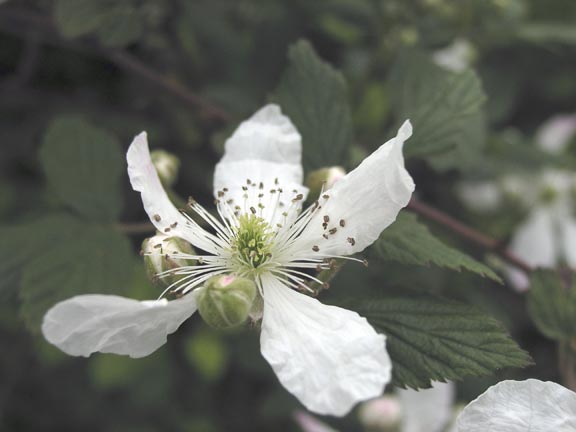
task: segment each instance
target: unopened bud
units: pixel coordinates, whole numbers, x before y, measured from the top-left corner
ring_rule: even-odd
[[[223,276],[215,276],[208,280],[204,286],[196,290],[198,310],[205,322],[211,326],[218,329],[227,329],[237,327],[243,324],[248,318],[257,295],[257,291],[255,283],[248,279],[237,277],[233,275],[225,275]]]
[[[385,396],[362,403],[358,412],[359,421],[364,427],[371,431],[382,431],[389,432],[398,430],[402,419],[402,408],[400,402],[397,397],[391,396]]]
[[[189,243],[177,237],[172,237],[161,234],[145,239],[142,244],[142,252],[144,259],[146,272],[151,281],[160,288],[165,288],[181,279],[184,275],[180,275],[173,272],[166,274],[159,275],[164,272],[193,264],[192,260],[181,258],[181,254],[190,255],[194,255],[195,251]]]
[[[335,183],[346,175],[346,171],[341,166],[334,166],[332,167],[328,167],[313,171],[309,173],[306,179],[306,185],[310,190],[310,197],[318,197],[323,189],[325,191],[334,186]]]
[[[180,165],[180,160],[174,155],[163,150],[155,150],[151,152],[151,159],[153,164],[163,185],[168,186],[172,186],[176,181],[178,176]]]

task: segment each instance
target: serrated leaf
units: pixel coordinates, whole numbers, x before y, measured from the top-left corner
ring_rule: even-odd
[[[28,261],[22,270],[20,296],[22,301],[21,312],[28,326],[33,330],[37,330],[46,311],[57,302],[76,295],[92,293],[121,295],[128,288],[133,274],[131,245],[126,237],[111,228],[77,221],[67,227],[67,235],[48,248],[44,249],[43,253]]]
[[[433,235],[426,226],[418,221],[415,215],[402,211],[395,222],[382,233],[380,237],[373,245],[371,255],[379,259],[399,262],[404,264],[426,266],[435,265],[441,267],[459,271],[463,269],[502,283],[500,277],[488,267],[464,253],[445,244]]]
[[[40,157],[47,179],[49,189],[58,197],[63,204],[73,209],[87,219],[97,221],[110,221],[116,219],[121,209],[121,200],[119,184],[120,176],[123,171],[124,159],[116,138],[105,131],[95,127],[78,117],[59,117],[51,123],[45,135],[43,144],[40,150]]]
[[[561,341],[566,340],[570,340],[576,338],[576,283],[568,287],[558,272],[551,270],[538,270],[533,272],[530,278],[530,289],[528,295],[528,311],[538,329],[549,338]]]
[[[414,127],[414,136],[406,143],[405,150],[406,157],[422,157],[427,159],[438,169],[460,168],[468,164],[470,160],[482,150],[485,138],[485,128],[482,108],[485,98],[480,81],[474,72],[470,70],[459,73],[447,71],[434,64],[426,55],[416,52],[408,52],[399,58],[390,75],[390,82],[394,110],[398,123],[410,118]]]
[[[303,142],[303,162],[306,169],[311,170],[334,165],[343,165],[345,161],[345,152],[347,148],[353,142],[352,121],[346,93],[346,85],[342,74],[319,58],[310,44],[305,41],[299,41],[289,49],[289,64],[278,87],[271,98],[279,104],[284,112],[294,123],[302,136]]]
[[[471,306],[429,296],[419,296],[415,294],[409,297],[382,297],[354,301],[351,308],[366,318],[379,331],[387,335],[387,350],[393,362],[393,383],[398,386],[417,388],[428,388],[432,381],[459,380],[466,376],[478,376],[492,374],[501,368],[527,366],[531,360],[528,354],[519,348],[503,329],[498,321]]]

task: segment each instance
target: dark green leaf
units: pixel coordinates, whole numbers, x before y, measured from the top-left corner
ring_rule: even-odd
[[[569,287],[562,279],[558,272],[550,270],[538,270],[533,273],[530,278],[531,286],[528,296],[528,310],[534,322],[540,331],[549,338],[562,341],[576,338],[576,283]]]
[[[473,307],[463,304],[428,296],[418,296],[414,294],[409,297],[381,297],[363,300],[355,300],[351,307],[367,319],[376,329],[387,336],[387,350],[393,362],[393,381],[395,385],[417,388],[429,387],[432,381],[457,380],[467,376],[476,376],[492,374],[499,369],[507,367],[524,367],[530,363],[530,356],[518,347],[496,320]]]
[[[425,55],[415,52],[410,52],[400,57],[391,74],[390,81],[394,109],[399,123],[410,118],[414,127],[414,136],[406,143],[405,152],[408,157],[426,157],[437,169],[462,168],[482,150],[485,138],[485,128],[482,107],[485,97],[480,81],[474,72],[470,70],[457,74],[447,71],[436,65]]]
[[[49,188],[62,202],[90,220],[103,221],[113,220],[119,215],[121,208],[121,199],[119,187],[119,181],[124,165],[124,158],[116,138],[105,131],[95,127],[81,119],[74,117],[60,117],[53,121],[46,133],[40,156],[46,175]]]
[[[459,271],[463,269],[492,279],[501,283],[501,279],[489,268],[466,254],[446,245],[433,235],[426,226],[418,221],[415,215],[402,211],[395,222],[381,234],[380,238],[375,242],[372,248],[372,255],[380,259],[400,262],[404,264],[425,266],[434,265]]]
[[[28,326],[34,330],[38,329],[45,311],[59,301],[80,294],[96,293],[121,295],[129,286],[133,273],[133,257],[129,241],[111,228],[79,222],[68,225],[65,238],[55,242],[40,254],[27,262],[22,271],[21,290],[22,314]]]
[[[55,244],[68,236],[70,225],[74,223],[73,217],[64,215],[52,215],[33,222],[12,226],[7,226],[0,228],[0,237],[2,241],[0,245],[0,293],[4,294],[10,290],[14,290],[18,287],[20,274],[22,267],[39,255],[52,248]]]
[[[62,35],[66,37],[71,38],[92,34],[96,34],[104,45],[120,47],[136,41],[143,34],[143,15],[138,8],[127,1],[119,2],[104,0],[56,0],[54,12],[55,22]]]
[[[337,71],[319,58],[309,43],[305,41],[299,41],[289,49],[289,65],[273,95],[272,99],[280,105],[284,112],[293,121],[303,138],[303,161],[306,169],[311,170],[329,166],[344,164],[345,151],[352,142],[353,138],[351,115],[347,99],[345,82],[343,76]]]

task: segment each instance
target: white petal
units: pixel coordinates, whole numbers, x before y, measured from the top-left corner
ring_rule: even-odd
[[[488,212],[496,210],[502,201],[502,194],[496,183],[488,181],[479,181],[477,182],[464,182],[458,185],[457,192],[459,197],[467,207],[475,211],[483,212],[487,211]]]
[[[262,323],[261,344],[262,354],[272,367],[283,386],[300,400],[306,408],[317,413],[343,416],[358,402],[380,395],[389,381],[391,372],[391,362],[385,347],[385,336],[377,333],[364,318],[354,312],[333,306],[324,305],[317,300],[289,289],[274,277],[266,276],[262,278],[264,294],[264,314]]]
[[[551,209],[544,207],[538,207],[532,211],[527,220],[517,229],[510,246],[512,252],[532,266],[537,267],[555,267],[557,256],[557,248],[555,239],[554,224],[554,215]]]
[[[47,312],[43,320],[42,331],[46,339],[66,353],[70,355],[87,357],[94,352],[121,354],[136,358],[149,355],[166,342],[168,334],[172,333],[188,318],[196,311],[196,303],[193,296],[189,295],[173,301],[162,300],[154,301],[139,301],[111,295],[81,295],[58,303]]]
[[[435,382],[430,389],[413,390],[409,389],[405,390],[401,389],[397,392],[402,405],[402,411],[404,414],[402,424],[402,432],[438,432],[443,431],[445,427],[452,417],[455,388],[452,382],[445,383]]]
[[[277,105],[267,105],[254,114],[251,118],[243,122],[234,133],[226,142],[224,155],[216,167],[214,178],[214,194],[225,187],[229,189],[246,184],[246,178],[256,183],[265,182],[267,188],[273,187],[269,180],[277,178],[284,185],[292,184],[301,185],[303,180],[303,173],[301,163],[302,148],[300,135],[288,117],[284,116]],[[252,161],[250,165],[244,165],[240,162]],[[234,169],[234,176],[227,172]],[[240,167],[246,168],[242,172]]]
[[[198,227],[192,226],[186,218],[175,207],[164,190],[150,156],[146,132],[142,132],[134,138],[127,152],[128,172],[133,190],[140,192],[144,207],[151,221],[159,232],[180,237],[197,247],[212,253],[216,253],[213,244],[206,238],[207,234]]]
[[[268,193],[272,189],[281,188],[284,192],[285,204],[289,204],[296,194],[307,195],[308,189],[302,186],[303,174],[301,163],[302,148],[300,135],[288,117],[284,116],[278,106],[270,104],[262,108],[249,119],[243,122],[225,144],[225,154],[216,166],[214,176],[214,194],[217,198],[222,189],[228,189],[222,200],[232,200],[234,206],[240,206],[242,212],[249,212],[251,207],[259,210],[259,204],[265,205],[262,216],[274,225],[278,218],[274,217],[277,195]],[[253,185],[247,193],[242,188],[247,186],[247,179]],[[261,193],[265,195],[263,199],[259,197]],[[259,188],[261,182],[263,187]]]
[[[556,383],[530,379],[525,381],[504,381],[493,386],[466,407],[457,419],[457,432],[528,432],[576,431],[576,394]]]
[[[300,241],[296,246],[302,251],[309,251],[312,246],[319,246],[319,255],[349,255],[361,251],[374,242],[385,228],[395,221],[399,211],[407,205],[414,190],[414,182],[404,166],[404,160],[402,152],[403,144],[412,134],[411,122],[406,121],[399,130],[397,136],[384,144],[367,158],[356,168],[336,183],[326,194],[329,198],[316,214],[300,237]],[[329,235],[327,240],[321,236],[336,227],[336,233]],[[324,229],[325,216],[329,218],[329,225]]]
[[[221,161],[223,163],[245,160],[260,160],[281,163],[300,165],[302,152],[301,137],[299,133],[288,117],[283,115],[278,105],[270,104],[260,109],[249,119],[242,123],[225,143],[225,153]]]
[[[563,249],[563,257],[571,268],[576,269],[576,220],[570,216],[565,218],[561,221],[561,225],[562,233],[561,238]]]
[[[537,132],[536,136],[536,140],[540,148],[552,154],[558,154],[562,152],[569,143],[571,138],[575,136],[576,132],[576,115],[572,114],[567,115],[560,115],[552,117],[541,126]]]

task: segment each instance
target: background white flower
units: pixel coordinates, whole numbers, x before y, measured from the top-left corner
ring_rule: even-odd
[[[321,414],[344,415],[359,401],[380,395],[390,378],[391,363],[385,348],[385,336],[377,333],[358,313],[324,304],[293,289],[305,289],[307,281],[321,282],[306,271],[329,268],[331,258],[342,258],[361,251],[375,241],[408,202],[415,185],[404,167],[402,145],[411,136],[411,124],[406,122],[395,137],[382,146],[320,197],[310,208],[300,211],[308,190],[302,184],[301,139],[297,130],[276,105],[267,105],[242,124],[225,144],[225,154],[214,170],[214,190],[220,220],[192,200],[189,206],[213,229],[209,233],[191,218],[174,207],[163,188],[150,157],[145,132],[137,136],[127,153],[129,175],[133,188],[141,193],[145,210],[158,231],[186,240],[205,254],[171,253],[171,257],[195,260],[197,264],[179,268],[173,272],[183,277],[167,290],[183,297],[172,301],[139,302],[114,296],[81,295],[57,304],[46,314],[42,328],[46,339],[70,354],[89,356],[95,350],[140,357],[151,353],[166,341],[166,337],[196,310],[196,296],[188,294],[213,276],[232,273],[255,281],[263,301],[261,353],[271,365],[281,383],[309,409]]]

